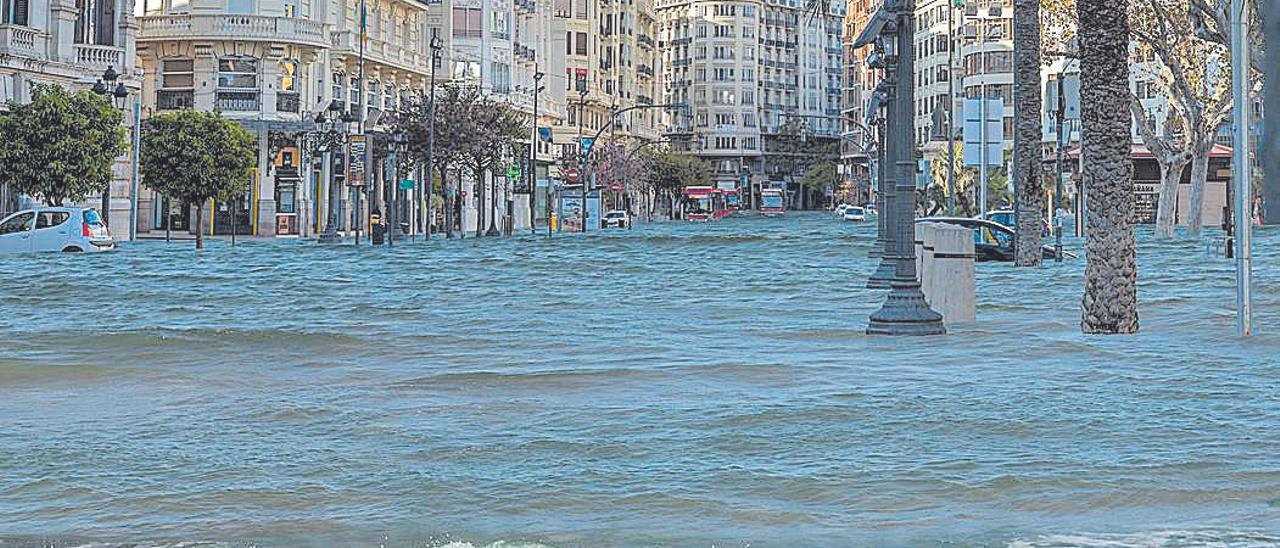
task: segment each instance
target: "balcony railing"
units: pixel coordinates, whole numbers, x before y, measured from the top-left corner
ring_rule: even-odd
[[[277,94],[276,105],[276,111],[284,113],[298,113],[300,110],[300,97],[299,93],[287,92],[281,92]]]
[[[156,109],[161,111],[172,110],[190,109],[194,107],[193,90],[157,90]]]
[[[77,64],[93,68],[110,66],[115,67],[121,66],[124,52],[124,48],[115,46],[106,46],[83,44],[74,44],[77,58]]]
[[[194,14],[188,15],[146,16],[137,18],[140,28],[138,37],[139,41],[171,40],[218,39],[289,42],[324,47],[327,43],[323,24],[309,20],[297,18],[248,15]]]
[[[44,57],[47,49],[47,34],[34,28],[15,25],[0,25],[0,56],[11,55],[26,57]]]
[[[215,108],[224,112],[253,112],[259,110],[259,93],[255,91],[220,91],[216,93],[215,104]]]

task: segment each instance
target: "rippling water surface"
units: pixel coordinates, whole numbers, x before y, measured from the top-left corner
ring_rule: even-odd
[[[1200,244],[1141,242],[1141,335],[1090,339],[1077,334],[1083,261],[1029,270],[979,265],[979,323],[930,339],[869,338],[861,333],[884,294],[861,287],[875,263],[865,257],[874,229],[811,213],[775,220],[742,217],[711,225],[657,224],[605,235],[420,242],[387,249],[318,246],[306,241],[215,242],[203,254],[178,243],[146,242],[106,256],[0,256],[0,536],[14,542],[202,542],[272,546],[682,546],[935,545],[1258,546],[1280,544],[1280,271],[1274,262],[1280,231],[1259,233],[1257,255],[1259,336],[1246,341],[1234,337],[1232,264],[1205,255]]]

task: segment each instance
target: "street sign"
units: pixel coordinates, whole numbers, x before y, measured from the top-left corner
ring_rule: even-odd
[[[549,127],[538,127],[538,133],[541,140],[547,142],[551,142],[553,138],[552,129]]]
[[[964,107],[964,129],[963,133],[964,149],[964,164],[971,167],[982,166],[984,153],[987,165],[999,165],[1003,164],[1004,118],[1004,104],[1001,98],[988,98],[983,112],[983,99],[966,99]],[[986,126],[985,145],[983,147],[983,125],[984,121]]]
[[[400,181],[400,186],[399,184],[401,190],[413,190],[415,183],[412,179],[405,179]]]
[[[506,175],[507,179],[514,180],[519,179],[521,174],[520,166],[514,164],[507,167]]]
[[[594,139],[589,137],[582,137],[581,139],[582,149],[584,154],[589,153],[592,147]]]
[[[579,182],[581,174],[579,168],[569,168],[565,170],[564,175],[565,180],[571,183],[575,183]]]

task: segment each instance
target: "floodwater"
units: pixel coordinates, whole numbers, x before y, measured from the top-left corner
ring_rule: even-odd
[[[1280,541],[1280,231],[1257,234],[1257,338],[1235,338],[1232,264],[1189,242],[1140,244],[1142,333],[1123,337],[1082,337],[1077,326],[1083,260],[1035,269],[979,265],[979,322],[934,339],[867,338],[862,331],[884,293],[863,288],[874,225],[844,224],[817,212],[780,219],[736,218],[709,225],[659,224],[601,235],[440,240],[388,248],[322,247],[306,241],[215,242],[198,254],[190,243],[144,242],[109,255],[0,256],[0,540],[2,546],[150,545],[563,547],[630,546],[1270,546]]]

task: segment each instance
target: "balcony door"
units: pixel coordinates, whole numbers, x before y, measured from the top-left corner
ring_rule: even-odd
[[[117,10],[114,0],[76,0],[77,14],[75,33],[75,43],[97,45],[115,45],[115,23]]]

